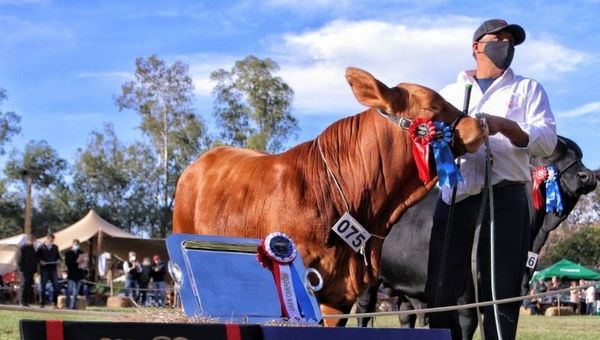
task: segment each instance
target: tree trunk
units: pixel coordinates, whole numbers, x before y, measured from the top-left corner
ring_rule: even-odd
[[[24,234],[31,234],[32,232],[32,179],[30,175],[26,174],[24,178],[25,179],[26,191],[25,209],[24,216]]]

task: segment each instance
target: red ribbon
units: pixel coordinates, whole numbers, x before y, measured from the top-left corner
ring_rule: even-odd
[[[548,172],[545,166],[537,166],[532,173],[533,185],[532,193],[534,206],[536,210],[543,208],[544,204],[544,200],[541,193],[541,186],[548,178]]]
[[[429,144],[435,135],[435,126],[429,119],[423,118],[415,118],[412,122],[409,128],[410,135],[413,142],[412,149],[413,156],[418,170],[419,177],[425,184],[430,180],[429,163]]]
[[[225,323],[226,331],[226,339],[229,340],[240,340],[242,339],[241,334],[241,330],[240,325],[236,324],[228,323],[226,325]]]

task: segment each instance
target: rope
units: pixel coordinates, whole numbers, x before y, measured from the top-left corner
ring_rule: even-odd
[[[337,179],[329,166],[328,162],[327,161],[324,156],[320,143],[320,136],[318,136],[317,139],[317,144],[320,155],[326,167],[326,169],[329,175],[333,180],[335,185],[339,192],[343,201],[346,210],[349,214],[350,209],[345,196]]]
[[[441,307],[420,309],[404,311],[376,312],[349,314],[342,314],[322,315],[323,319],[361,318],[366,317],[389,316],[396,316],[426,313],[442,312],[467,309],[514,302],[521,301],[537,297],[557,295],[561,293],[571,291],[575,289],[586,288],[590,286],[594,286],[596,284],[591,283],[589,284],[566,288],[558,290],[530,295],[483,302]]]

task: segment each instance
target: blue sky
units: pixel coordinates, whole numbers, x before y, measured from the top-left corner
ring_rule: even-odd
[[[141,138],[138,115],[130,111],[119,112],[113,99],[124,82],[132,78],[135,57],[157,54],[169,63],[180,60],[188,64],[195,83],[196,112],[210,122],[212,115],[210,72],[220,68],[230,69],[234,62],[250,54],[274,59],[281,67],[279,75],[295,90],[294,113],[299,119],[301,134],[291,145],[313,138],[336,119],[362,111],[344,80],[344,67],[355,66],[366,69],[390,86],[403,82],[419,83],[437,89],[454,80],[459,70],[474,66],[469,46],[472,33],[484,19],[502,18],[525,27],[527,42],[517,47],[513,68],[518,73],[539,80],[548,92],[560,133],[578,142],[584,153],[584,163],[591,168],[600,168],[600,154],[597,150],[600,137],[600,35],[597,27],[600,16],[600,0],[562,1],[509,1],[501,2],[424,0],[376,1],[328,0],[306,1],[274,0],[254,1],[101,1],[0,0],[0,87],[7,91],[9,98],[0,109],[4,111],[13,111],[22,116],[22,132],[7,148],[21,148],[30,140],[45,139],[72,163],[77,149],[86,145],[92,130],[101,130],[104,122],[113,123],[120,139],[126,142]]]

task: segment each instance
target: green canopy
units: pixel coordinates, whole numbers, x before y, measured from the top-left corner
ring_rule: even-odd
[[[556,276],[560,279],[567,279],[576,280],[580,279],[591,280],[600,280],[600,273],[577,264],[566,259],[562,259],[562,260],[545,269],[534,274],[531,281],[546,280],[550,279],[554,276]]]

